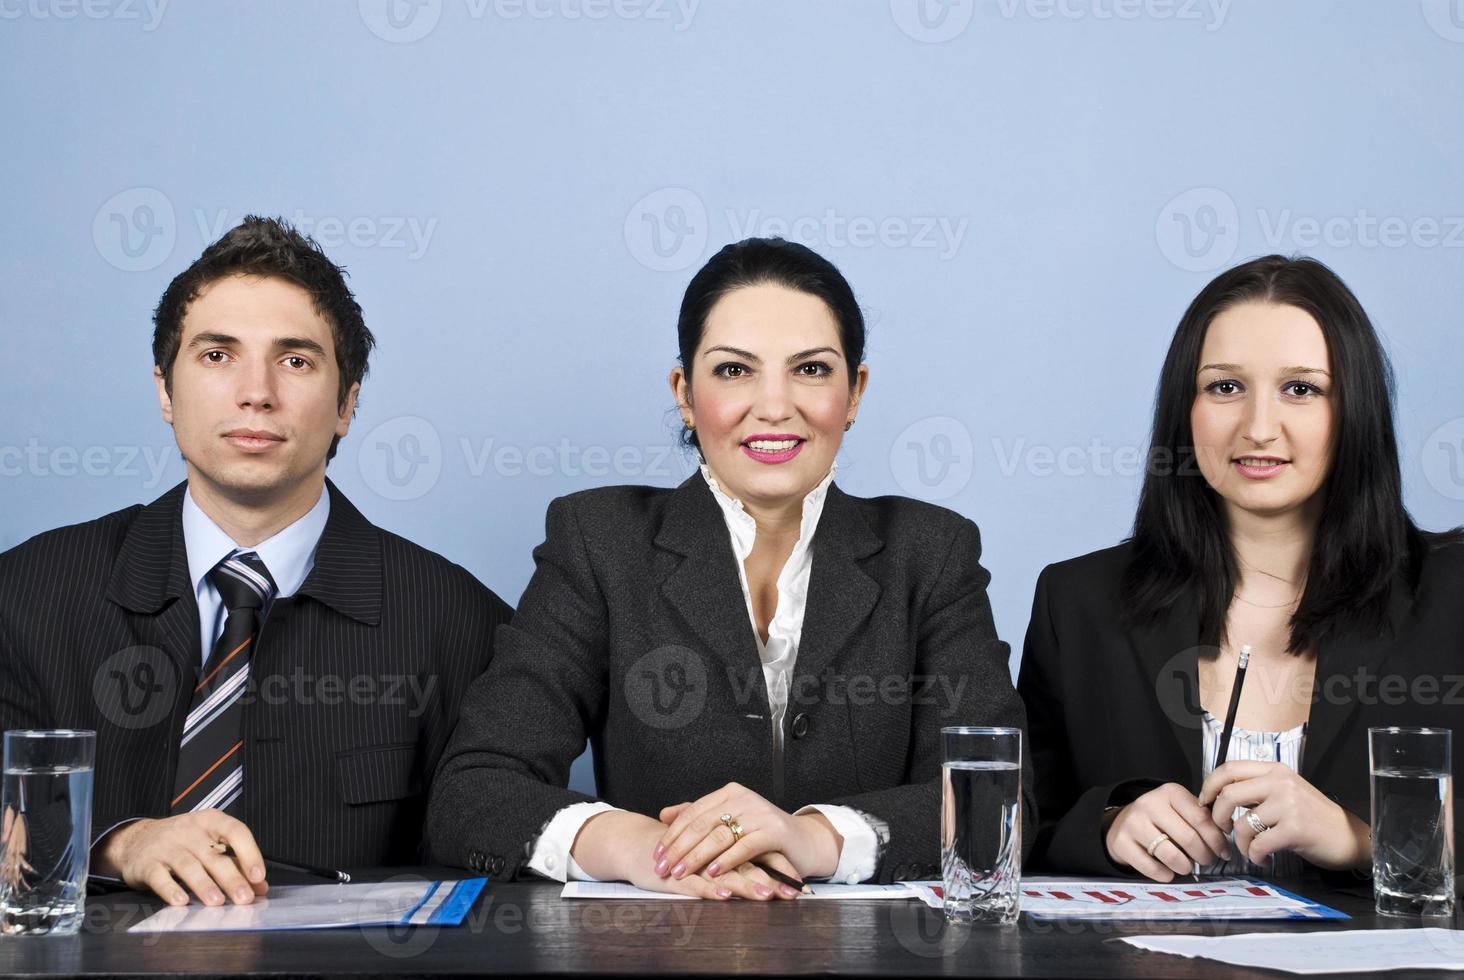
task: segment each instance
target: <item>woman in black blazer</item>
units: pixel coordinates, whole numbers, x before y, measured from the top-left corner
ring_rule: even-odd
[[[777,239],[752,239],[724,248],[691,280],[679,313],[680,364],[669,377],[689,436],[705,465],[678,488],[618,487],[576,493],[551,504],[534,574],[512,622],[500,632],[492,665],[469,691],[431,793],[428,836],[436,859],[509,877],[525,868],[553,878],[586,876],[711,898],[796,897],[749,862],[756,857],[793,876],[881,881],[939,877],[940,728],[947,725],[1023,726],[1025,715],[1008,676],[1008,647],[995,636],[976,525],[951,511],[905,498],[854,499],[832,484],[835,455],[867,383],[862,316],[846,281],[831,264],[804,247]],[[569,768],[590,741],[599,799],[566,789]]]
[[[1041,818],[1033,865],[1069,873],[1139,873],[1162,882],[1195,869],[1287,875],[1314,868],[1361,870],[1370,867],[1368,726],[1443,726],[1463,731],[1464,549],[1459,536],[1420,533],[1404,510],[1387,361],[1367,316],[1346,286],[1320,262],[1270,256],[1224,272],[1201,292],[1182,318],[1161,372],[1149,465],[1131,538],[1120,546],[1047,567],[1039,579],[1018,684],[1028,710]],[[1251,650],[1227,762],[1213,767],[1242,646]]]

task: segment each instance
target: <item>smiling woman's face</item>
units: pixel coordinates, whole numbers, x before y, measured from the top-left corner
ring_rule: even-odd
[[[777,285],[763,284],[734,289],[711,308],[688,374],[681,366],[672,371],[671,380],[684,419],[694,426],[705,461],[724,492],[748,505],[771,510],[796,504],[827,475],[868,378],[866,366],[849,367],[844,356],[837,321],[828,306],[816,296]]]
[[[1199,468],[1210,486],[1224,499],[1227,509],[1259,516],[1279,516],[1316,502],[1330,472],[1334,441],[1334,409],[1328,347],[1320,326],[1310,314],[1296,306],[1266,302],[1252,302],[1235,305],[1216,316],[1207,331],[1202,348],[1191,421]]]

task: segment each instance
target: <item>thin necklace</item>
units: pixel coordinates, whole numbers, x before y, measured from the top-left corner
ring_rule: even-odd
[[[1288,602],[1276,605],[1261,604],[1247,599],[1237,591],[1233,595],[1235,599],[1252,606],[1256,608],[1267,609],[1280,609],[1289,607],[1296,603],[1300,597],[1300,593]]]

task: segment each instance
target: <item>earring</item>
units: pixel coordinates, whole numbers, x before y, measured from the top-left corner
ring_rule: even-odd
[[[693,422],[691,420],[683,419],[683,424],[686,429],[690,431],[694,431],[695,427]]]
[[[848,432],[853,426],[855,420],[852,419],[847,421],[843,431]]]

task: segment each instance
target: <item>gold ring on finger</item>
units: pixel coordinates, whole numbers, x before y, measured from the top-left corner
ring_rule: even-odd
[[[739,822],[729,813],[725,813],[720,816],[721,822],[732,832],[734,843],[738,843],[744,835],[743,829]]]
[[[1161,832],[1146,848],[1149,857],[1154,858],[1157,850],[1163,843],[1171,840],[1170,836],[1166,833]]]

